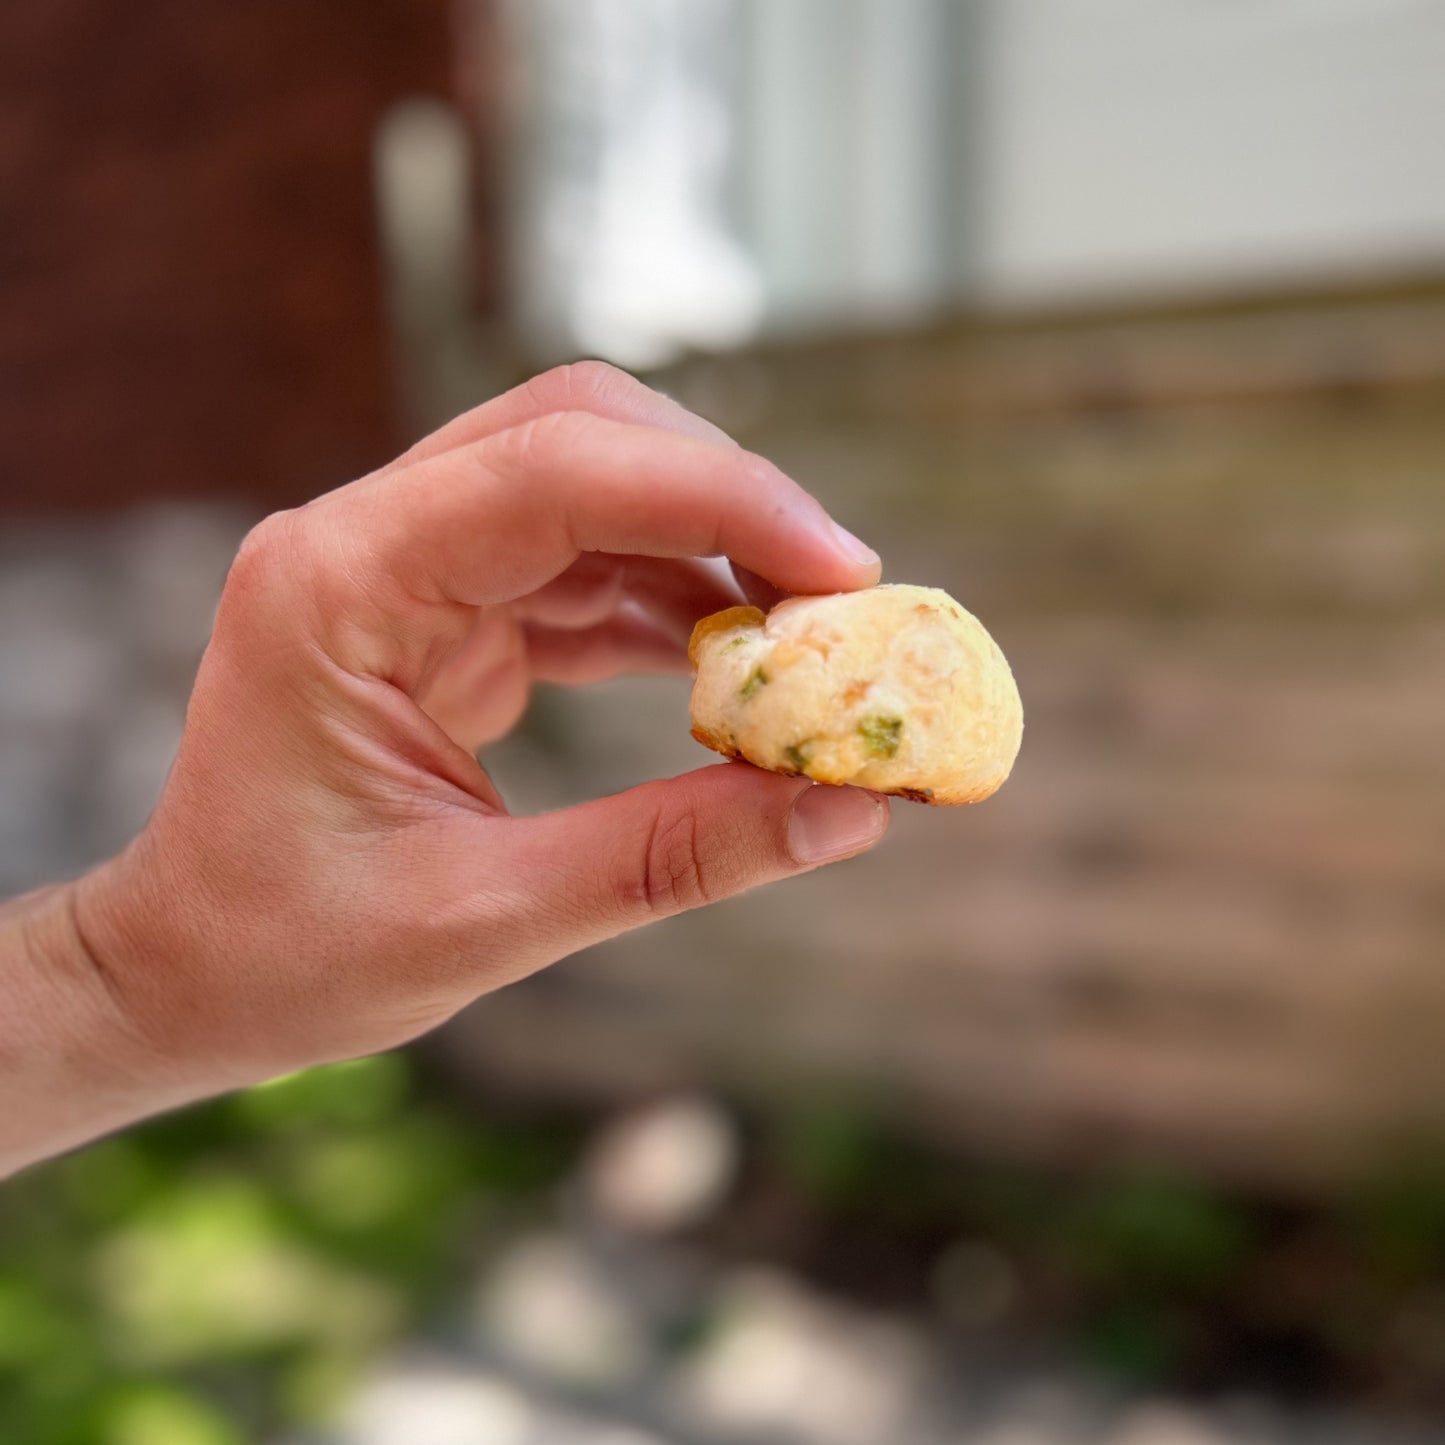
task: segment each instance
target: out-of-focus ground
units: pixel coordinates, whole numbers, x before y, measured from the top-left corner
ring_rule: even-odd
[[[751,1161],[692,1219],[685,1249],[619,1223],[575,1159],[523,1203],[497,1204],[486,1181],[495,1158],[432,1198],[423,1124],[399,1112],[347,1152],[344,1108],[299,1152],[284,1120],[237,1164],[192,1138],[199,1164],[96,1248],[94,1278],[141,1340],[149,1301],[192,1287],[157,1240],[230,1241],[185,1209],[198,1190],[254,1247],[274,1206],[235,1201],[274,1173],[275,1215],[315,1243],[373,1227],[336,1201],[395,1193],[396,1228],[447,1230],[449,1268],[392,1314],[363,1285],[402,1245],[343,1248],[355,1336],[375,1342],[406,1318],[425,1333],[350,1401],[348,1427],[295,1440],[627,1445],[800,1440],[826,1445],[1115,1445],[1426,1440],[1445,1376],[1445,1235],[1428,1192],[1371,1225],[1383,1261],[1372,1275],[1311,1210],[1439,1168],[1445,1119],[1445,760],[1445,302],[1435,293],[1066,324],[952,327],[920,336],[693,361],[659,381],[789,470],[883,552],[888,578],[946,586],[982,617],[1011,657],[1028,722],[1015,778],[986,806],[953,813],[898,805],[889,842],[871,857],[618,940],[476,1005],[418,1055],[433,1094],[599,1117],[671,1094],[731,1100],[746,1122],[713,1146]],[[85,867],[140,827],[163,777],[227,563],[250,516],[208,506],[173,506],[83,526],[14,525],[0,541],[0,888],[14,891]],[[546,808],[709,761],[687,735],[685,682],[655,679],[539,698],[523,731],[485,760],[516,809]],[[163,1142],[54,1168],[55,1190],[101,1215],[185,1153]],[[1099,1386],[1053,1321],[1077,1321],[1086,1282],[1116,1267],[1140,1285],[1124,1313],[1095,1320],[1097,1350],[1149,1384]],[[1182,1179],[1099,1204],[1087,1180],[1129,1169]],[[1201,1326],[1211,1270],[1227,1273],[1230,1322]],[[997,1179],[982,1158],[1025,1172],[990,1206],[967,1192]],[[323,1360],[293,1388],[298,1399],[337,1397]],[[1080,1250],[1069,1268],[1030,1263],[1056,1235]],[[1014,1221],[1028,1239],[973,1238],[986,1218]],[[818,1189],[768,1184],[779,1159]],[[303,1269],[287,1300],[333,1291]],[[312,1327],[268,1306],[282,1341]],[[767,1165],[749,1142],[785,1120]],[[241,1252],[243,1278],[278,1268]],[[467,1129],[434,1137],[463,1158]]]

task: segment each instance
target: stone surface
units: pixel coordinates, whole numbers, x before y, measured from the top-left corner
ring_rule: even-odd
[[[741,1142],[736,1122],[714,1102],[700,1095],[669,1098],[621,1115],[605,1128],[589,1150],[582,1181],[588,1203],[603,1221],[621,1230],[644,1234],[665,1233],[698,1223],[716,1209],[734,1179],[740,1162]]]

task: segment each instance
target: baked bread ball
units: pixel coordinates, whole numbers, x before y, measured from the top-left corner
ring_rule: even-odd
[[[789,598],[765,615],[755,607],[731,607],[697,623],[688,650],[697,674],[690,704],[694,736],[707,747],[763,768],[834,784],[850,784],[937,805],[961,805],[987,798],[1007,779],[1022,740],[1022,705],[1006,658],[980,623],[944,591],[921,586],[887,585],[850,593]]]

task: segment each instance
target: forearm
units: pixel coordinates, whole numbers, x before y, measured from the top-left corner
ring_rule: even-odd
[[[0,1143],[0,1178],[172,1103],[160,1063],[121,999],[114,992],[102,964],[87,943],[77,907],[78,883],[43,888],[0,905]]]

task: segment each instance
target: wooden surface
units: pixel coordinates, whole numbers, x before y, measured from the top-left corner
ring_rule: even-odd
[[[939,336],[714,362],[671,377],[672,387],[789,468],[884,553],[887,578],[945,585],[981,616],[1012,659],[1025,703],[1026,735],[1014,778],[987,804],[956,812],[897,805],[887,845],[863,860],[614,942],[472,1009],[442,1043],[456,1065],[495,1086],[625,1096],[687,1079],[718,1080],[764,1106],[830,1090],[954,1144],[1055,1161],[1155,1157],[1273,1189],[1324,1188],[1435,1148],[1445,1132],[1445,473],[1445,386],[1429,373],[1348,393],[1299,385],[1266,398],[1037,407],[990,405],[948,388],[981,364],[975,338]],[[709,761],[686,737],[686,684],[652,683],[544,699],[527,738],[494,759],[494,775],[519,807],[547,806]],[[1031,341],[1057,378],[1090,336]],[[1274,336],[1235,357],[1311,353],[1278,317]],[[1377,346],[1408,352],[1427,332],[1410,323]],[[1190,363],[1228,371],[1213,340]],[[1156,379],[1143,344],[1130,363]]]

